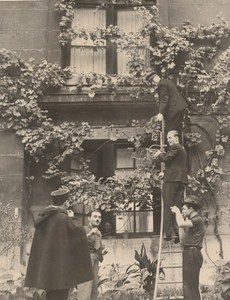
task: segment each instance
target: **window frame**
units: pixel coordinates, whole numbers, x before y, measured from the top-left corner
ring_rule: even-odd
[[[102,232],[102,237],[106,239],[112,238],[116,239],[117,238],[123,238],[125,234],[130,238],[141,237],[146,237],[159,234],[159,229],[160,224],[158,224],[160,220],[158,222],[158,216],[160,219],[160,209],[154,209],[154,207],[147,209],[143,208],[138,210],[134,201],[132,209],[128,209],[124,212],[133,213],[133,231],[117,232],[116,221],[116,214],[122,213],[124,211],[108,212],[102,212],[103,217],[102,222],[100,228]],[[137,217],[138,212],[152,212],[152,220],[153,231],[143,231],[141,232],[137,231],[137,225],[138,219],[137,221],[138,215]],[[132,148],[135,152],[135,148],[133,144],[127,141],[123,141],[119,142],[113,142],[114,168],[114,173],[115,173],[117,164],[116,151],[117,148]],[[107,234],[103,235],[103,231],[102,229],[107,220],[108,221],[113,224],[114,228],[113,232],[111,234]],[[79,209],[76,214],[76,218],[83,218],[83,224],[81,225],[86,225],[87,211],[87,204],[80,213]],[[80,169],[71,169],[71,157],[70,159],[69,168],[69,172],[73,171],[75,172]],[[134,168],[123,168],[128,170],[132,169],[135,170],[136,166],[135,158],[134,161]],[[85,157],[86,152],[85,151],[82,153],[82,157]],[[91,148],[92,152],[94,150]],[[121,168],[116,169],[118,170]],[[111,216],[112,213],[112,218]]]
[[[117,52],[115,44],[109,41],[107,41],[105,47],[106,54],[105,57],[106,74],[111,75],[117,75],[118,63],[117,65],[118,57]],[[132,7],[132,5],[122,4],[110,4],[105,8],[106,10],[106,28],[110,25],[117,25],[117,14],[118,8],[122,8]],[[71,66],[71,48],[72,46],[70,41],[67,45],[61,46],[62,48],[62,52],[61,50],[62,56],[62,65],[63,67],[67,67]],[[84,1],[80,1],[76,4],[75,8],[79,7],[84,8],[88,8],[93,7],[91,8],[96,8],[96,6],[104,2],[102,1],[104,0],[95,0],[93,3],[92,0],[86,0]],[[142,5],[147,6],[156,5],[156,0],[145,0]],[[150,35],[150,43],[152,42],[152,38]]]

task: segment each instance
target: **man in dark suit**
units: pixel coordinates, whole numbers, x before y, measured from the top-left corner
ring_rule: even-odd
[[[185,100],[179,92],[177,88],[172,79],[168,79],[163,76],[162,80],[156,73],[151,73],[145,78],[148,80],[152,80],[158,84],[157,89],[158,94],[159,98],[159,109],[156,119],[160,123],[164,118],[165,124],[165,130],[166,134],[172,130],[177,130],[181,136],[182,130],[182,126],[183,118],[185,111],[188,106],[187,102]]]
[[[184,194],[185,188],[188,182],[187,175],[187,154],[183,146],[179,142],[179,135],[177,131],[173,130],[168,132],[167,136],[167,140],[169,145],[168,151],[165,153],[159,150],[155,153],[154,157],[160,161],[165,163],[165,170],[164,174],[159,175],[163,178],[162,193],[164,205],[164,231],[166,240],[170,241],[172,234],[172,228],[177,236],[174,242],[179,242],[178,226],[176,222],[175,217],[171,212],[170,207],[175,206],[180,208],[182,203],[184,199]]]

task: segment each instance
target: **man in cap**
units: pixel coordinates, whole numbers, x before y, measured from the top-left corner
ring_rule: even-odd
[[[93,281],[91,281],[81,284],[77,286],[79,296],[78,300],[82,300],[82,298],[89,300],[97,300],[98,292],[98,280],[99,262],[103,262],[103,256],[108,252],[102,245],[102,241],[101,239],[102,235],[98,227],[100,225],[102,216],[100,210],[94,210],[89,212],[88,217],[89,224],[87,226],[83,226],[87,235],[90,252],[91,260],[93,268]]]
[[[93,276],[89,250],[86,235],[83,227],[77,227],[73,222],[71,218],[67,215],[65,202],[68,200],[69,192],[67,189],[59,189],[51,193],[52,201],[52,205],[48,206],[39,216],[35,223],[35,231],[32,243],[25,281],[25,287],[33,287],[46,290],[46,300],[66,300],[68,297],[69,289],[78,285],[77,284],[91,280]]]
[[[200,271],[203,261],[203,257],[201,251],[202,246],[205,232],[205,224],[202,218],[199,216],[198,211],[201,207],[201,202],[199,198],[190,194],[184,201],[182,208],[182,214],[177,206],[173,206],[171,210],[176,216],[177,223],[180,229],[180,239],[182,243],[183,247],[183,292],[184,300],[201,300],[201,296],[199,286],[199,277]]]
[[[157,91],[159,98],[159,104],[158,113],[156,116],[156,121],[161,122],[164,118],[165,124],[165,130],[166,134],[172,130],[177,130],[181,136],[182,131],[182,127],[183,117],[188,104],[179,92],[176,86],[173,81],[165,76],[166,70],[161,71],[162,79],[154,72],[149,74],[146,78],[146,80],[154,82],[154,84],[157,84]]]

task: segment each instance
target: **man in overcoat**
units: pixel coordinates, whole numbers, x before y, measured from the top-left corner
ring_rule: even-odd
[[[69,192],[66,188],[51,192],[52,200],[52,205],[46,208],[39,216],[35,223],[35,231],[32,243],[25,281],[25,287],[33,287],[46,290],[46,300],[66,300],[68,297],[69,289],[76,286],[81,283],[91,280],[93,276],[91,260],[86,234],[83,227],[77,227],[73,222],[66,212],[65,202],[68,198]]]

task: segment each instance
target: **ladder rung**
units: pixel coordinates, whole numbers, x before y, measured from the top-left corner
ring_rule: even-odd
[[[175,284],[184,283],[182,281],[158,281],[158,284]]]
[[[182,268],[182,267],[181,263],[180,265],[164,265],[160,266],[164,269],[165,268]]]
[[[165,250],[160,253],[164,254],[175,253],[181,253],[184,251],[180,250]]]
[[[169,299],[174,300],[172,299],[176,300],[183,299],[185,298],[182,296],[171,296],[168,298],[166,299]],[[160,296],[155,299],[159,300],[165,300],[165,296]],[[166,297],[168,297],[167,294]]]

